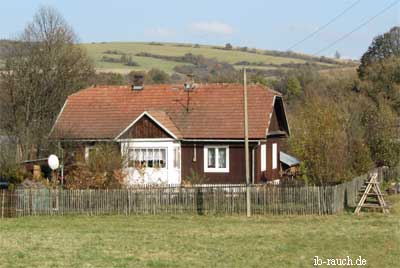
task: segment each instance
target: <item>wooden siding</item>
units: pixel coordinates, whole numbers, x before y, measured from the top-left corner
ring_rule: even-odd
[[[268,180],[275,180],[280,178],[280,153],[279,155],[280,149],[280,139],[278,138],[269,138],[267,141],[267,167],[266,176]],[[272,148],[274,143],[278,144],[277,145],[277,167],[276,169],[272,169],[272,165],[273,163],[272,159],[273,155],[273,151]]]
[[[171,138],[171,136],[166,132],[158,125],[151,119],[147,116],[146,115],[141,118],[129,129],[123,134],[121,138]]]
[[[196,143],[196,162],[193,162],[194,152],[194,143],[181,143],[182,161],[182,177],[183,179],[191,175],[191,169],[199,175],[207,178],[207,181],[205,183],[215,184],[238,183],[245,183],[245,163],[244,144],[232,143],[215,143],[215,145],[220,145],[229,146],[229,173],[214,173],[204,172],[204,145],[213,145],[209,143]],[[250,169],[251,167],[251,149],[254,145],[249,148],[250,158]]]
[[[191,175],[191,169],[200,176],[203,176],[209,180],[204,183],[218,184],[233,183],[245,183],[245,163],[244,144],[240,143],[227,143],[223,144],[219,143],[214,143],[217,145],[229,145],[229,159],[230,165],[228,173],[214,173],[204,172],[204,145],[210,145],[212,144],[198,143],[196,145],[196,162],[193,162],[194,150],[194,143],[181,143],[182,161],[182,178],[185,178]],[[250,165],[250,175],[252,174],[251,170],[252,166],[252,151],[254,147],[254,183],[260,183],[281,178],[280,177],[280,157],[279,159],[280,143],[280,138],[270,138],[259,145],[251,143],[249,147]],[[266,171],[261,172],[261,144],[266,144],[266,162]],[[272,143],[277,143],[277,169],[272,169]]]
[[[284,134],[279,134],[278,135],[282,136],[286,136],[285,135],[289,136],[289,132],[288,125],[284,109],[283,103],[281,99],[277,98],[270,118],[270,122],[268,130],[268,135],[272,135],[271,134],[276,136],[279,132]]]
[[[272,180],[280,179],[280,158],[279,154],[280,150],[280,144],[282,139],[278,138],[268,138],[268,140],[260,142],[262,144],[255,146],[255,183],[260,183]],[[261,145],[266,143],[266,171],[261,171]],[[277,164],[278,164],[276,169],[272,169],[272,144],[277,142]]]
[[[284,131],[284,129],[281,125],[283,124],[279,124],[277,116],[275,109],[274,110],[271,116],[270,123],[268,131],[270,133],[274,131]]]

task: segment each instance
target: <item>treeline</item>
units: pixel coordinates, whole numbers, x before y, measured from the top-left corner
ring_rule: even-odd
[[[387,33],[376,38],[364,56],[358,72],[332,71],[327,73],[320,73],[311,68],[301,68],[289,71],[283,76],[271,83],[272,87],[282,92],[287,100],[292,134],[288,148],[291,152],[302,160],[302,172],[304,180],[317,184],[336,183],[365,172],[374,166],[394,166],[399,164],[400,156],[399,124],[400,104],[400,46],[400,27],[395,27]],[[387,55],[381,58],[376,55]]]
[[[145,79],[144,84],[161,84],[181,82],[183,83],[185,76],[180,74],[176,74],[170,75],[164,71],[159,69],[153,68],[146,72],[144,71],[132,71],[127,74],[116,73],[112,72],[101,72],[97,73],[93,76],[92,76],[90,80],[92,85],[122,85],[133,84],[135,75],[138,74],[144,75]]]
[[[314,69],[319,70],[324,70],[338,68],[342,68],[343,66],[322,65],[314,62],[296,63],[293,62],[289,63],[276,64],[272,63],[256,62],[243,61],[239,61],[239,62],[234,63],[234,65],[239,66],[258,66],[263,67],[284,68],[289,68],[296,69],[308,66],[312,66]]]
[[[127,66],[138,66],[140,65],[136,62],[132,60],[132,56],[120,51],[116,50],[107,50],[103,52],[104,54],[119,55],[121,56],[119,57],[115,57],[104,55],[102,56],[101,61],[105,62],[118,63],[122,63]]]
[[[344,66],[357,66],[358,63],[354,61],[338,61],[338,60],[323,56],[318,57],[304,54],[297,53],[292,51],[285,51],[265,50],[261,50],[253,48],[249,48],[246,46],[239,47],[241,46],[234,47],[232,44],[228,43],[224,46],[213,46],[212,49],[229,50],[233,50],[250,53],[257,54],[261,54],[278,57],[282,57],[305,60],[306,62],[325,63]]]

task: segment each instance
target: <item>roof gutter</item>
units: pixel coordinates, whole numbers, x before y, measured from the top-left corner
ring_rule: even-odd
[[[182,139],[182,141],[193,142],[236,142],[240,143],[244,142],[244,139]],[[260,140],[258,139],[252,139],[254,140],[249,140],[249,142],[260,142]]]

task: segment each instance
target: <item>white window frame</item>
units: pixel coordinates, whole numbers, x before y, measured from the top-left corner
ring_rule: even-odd
[[[209,173],[229,173],[229,157],[230,159],[229,152],[229,146],[225,145],[208,145],[204,146],[203,154],[204,154],[203,160],[204,164],[204,172]],[[219,149],[222,148],[226,149],[226,166],[227,167],[223,168],[218,167],[219,163],[218,158],[219,153],[218,149]],[[216,167],[214,168],[209,168],[208,165],[208,149],[210,149],[211,148],[216,149],[215,152],[215,159]]]
[[[152,149],[153,153],[152,159],[153,165],[152,167],[148,167],[148,164],[146,164],[145,168],[151,168],[168,169],[168,148],[166,147],[161,147],[163,146],[156,147],[144,146],[142,147],[138,146],[136,147],[132,147],[128,148],[128,167],[135,167],[135,165],[131,166],[129,164],[130,161],[136,161],[133,159],[131,159],[131,150],[133,153],[132,155],[135,156],[134,150],[144,150],[147,152]],[[164,167],[154,167],[155,158],[154,155],[154,151],[158,149],[160,154],[162,149],[163,151],[164,149],[165,153]],[[141,160],[147,162],[151,160]]]
[[[94,150],[97,148],[93,145],[88,145],[86,146],[85,147],[85,155],[84,157],[86,162],[89,162],[90,156],[90,151]]]
[[[181,147],[179,146],[174,146],[173,149],[173,168],[180,170],[181,168]]]
[[[267,157],[266,150],[267,152],[266,148],[266,144],[262,144],[261,147],[261,172],[266,171],[267,167],[267,162],[266,164]]]
[[[278,167],[278,152],[277,143],[273,143],[272,146],[272,169],[277,169]]]

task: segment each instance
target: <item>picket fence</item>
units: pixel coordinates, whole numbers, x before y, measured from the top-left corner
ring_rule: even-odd
[[[237,214],[246,215],[246,185],[239,185],[211,185],[179,186],[140,186],[128,189],[98,190],[33,189],[0,190],[0,218],[25,216],[81,214],[92,215],[119,214],[125,215],[140,214],[217,214],[232,215]],[[253,215],[277,214],[290,215],[319,215],[334,214],[342,211],[346,207],[355,206],[358,200],[359,190],[369,175],[365,174],[350,181],[341,184],[329,186],[282,186],[263,184],[250,186],[251,198],[251,211]]]

